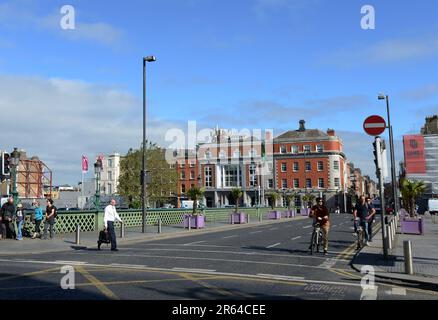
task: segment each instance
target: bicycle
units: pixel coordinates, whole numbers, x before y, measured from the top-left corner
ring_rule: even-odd
[[[365,245],[365,232],[361,222],[359,221],[358,220],[359,225],[358,223],[356,234],[357,232],[357,246],[356,250],[358,250],[362,249]]]
[[[322,229],[320,223],[315,223],[312,234],[311,241],[310,249],[310,253],[312,256],[315,251],[319,253],[319,248],[322,243],[323,234],[322,233]]]

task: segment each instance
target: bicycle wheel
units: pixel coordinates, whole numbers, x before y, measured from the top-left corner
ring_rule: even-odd
[[[317,238],[316,240],[317,235],[315,231],[313,231],[311,239],[310,252],[310,253],[312,256],[315,250],[316,244]]]
[[[360,250],[363,246],[363,231],[361,230],[358,231],[357,250]]]
[[[321,243],[322,245],[322,234],[321,230],[318,230],[317,236],[318,235],[316,238],[316,252],[318,252],[319,254]]]

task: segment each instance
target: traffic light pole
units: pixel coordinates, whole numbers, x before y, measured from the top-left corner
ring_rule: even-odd
[[[375,150],[376,164],[376,171],[379,182],[379,191],[381,206],[381,218],[382,240],[382,245],[384,258],[387,259],[388,257],[388,249],[386,240],[388,235],[386,233],[385,221],[384,217],[385,209],[384,211],[385,206],[384,189],[384,181],[382,172],[381,149],[381,141],[380,137],[376,137],[374,145]]]
[[[14,166],[12,166],[12,176],[11,183],[13,180],[12,189],[12,195],[14,200],[14,204],[16,207],[18,203],[18,199],[17,182],[17,168]]]

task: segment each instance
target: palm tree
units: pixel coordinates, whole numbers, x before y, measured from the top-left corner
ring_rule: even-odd
[[[315,196],[311,194],[305,194],[303,197],[303,201],[310,207],[312,207],[313,202],[315,198]]]
[[[272,200],[271,201],[271,207],[273,211],[275,208],[276,203],[279,197],[279,194],[276,192],[272,192],[267,194],[268,199]]]
[[[243,195],[243,193],[241,189],[239,188],[233,188],[231,191],[231,196],[235,201],[235,213],[239,212],[238,211],[238,208],[240,199]]]
[[[287,195],[286,194],[286,199],[288,203],[288,209],[290,212],[292,205],[292,204],[295,200],[297,194],[294,192],[291,193]]]
[[[411,217],[413,217],[415,213],[415,203],[416,199],[424,193],[426,189],[426,184],[422,181],[414,181],[403,179],[401,183],[401,190],[403,202],[406,210],[407,210]]]
[[[197,214],[196,213],[197,207],[197,200],[201,198],[203,196],[204,192],[204,190],[198,187],[194,186],[195,187],[191,187],[187,192],[187,196],[192,200],[193,200],[193,215]]]

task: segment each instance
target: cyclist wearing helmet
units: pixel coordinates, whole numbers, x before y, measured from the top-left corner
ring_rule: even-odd
[[[317,198],[317,203],[316,205],[312,207],[309,217],[314,218],[314,224],[319,223],[323,232],[323,239],[324,255],[327,255],[328,249],[328,235],[330,226],[329,215],[329,211],[327,207],[326,207],[322,198]]]

